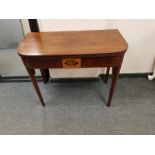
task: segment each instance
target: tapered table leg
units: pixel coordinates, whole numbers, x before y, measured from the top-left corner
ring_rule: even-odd
[[[49,83],[49,69],[40,69],[41,75],[44,83],[45,85],[48,81]]]
[[[119,67],[112,67],[112,75],[113,73],[112,78],[112,82],[110,90],[108,99],[108,103],[107,106],[110,107],[112,99],[114,92],[114,90],[116,85],[117,79],[118,79],[121,66],[117,66]]]
[[[35,70],[33,69],[27,69],[28,72],[33,84],[36,91],[41,102],[42,106],[45,106],[45,104],[42,96],[40,90],[36,79],[34,75],[35,75]]]

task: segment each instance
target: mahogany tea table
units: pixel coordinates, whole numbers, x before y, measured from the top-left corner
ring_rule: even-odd
[[[23,61],[26,68],[33,83],[35,89],[41,102],[42,106],[45,106],[45,104],[36,80],[35,76],[35,69],[40,69],[43,81],[46,83],[49,81],[49,68],[88,68],[107,67],[107,70],[105,78],[105,82],[107,82],[109,73],[110,67],[112,68],[112,81],[108,99],[108,104],[107,102],[108,108],[111,104],[112,98],[121,67],[124,55],[128,47],[128,44],[117,29],[113,29],[109,30],[101,30],[79,31],[72,31],[50,32],[36,32],[28,33],[24,39],[22,40],[17,49],[18,53]]]

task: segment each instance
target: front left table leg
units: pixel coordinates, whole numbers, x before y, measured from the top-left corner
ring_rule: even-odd
[[[45,104],[42,96],[40,90],[36,79],[34,75],[35,75],[35,70],[33,69],[27,69],[28,72],[33,84],[36,91],[41,102],[42,106],[45,106]]]

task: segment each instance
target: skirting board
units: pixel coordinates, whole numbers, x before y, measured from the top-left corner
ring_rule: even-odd
[[[5,82],[7,83],[12,82],[31,82],[30,78],[28,77],[30,76],[1,76],[0,74],[0,83]],[[42,81],[41,76],[36,76],[37,80],[38,81]]]
[[[101,79],[103,80],[105,74],[100,74],[100,76],[98,77],[82,78],[56,78],[58,79],[54,78],[55,79],[51,78],[50,79],[50,83],[61,83],[76,82],[97,82]],[[0,81],[1,83],[4,82],[31,82],[30,78],[29,77],[29,76],[2,76],[0,74]],[[152,74],[154,73],[121,73],[119,77],[120,78],[141,78],[139,77],[147,78],[147,76]],[[38,82],[39,80],[39,82],[42,81],[41,76],[36,76]],[[112,75],[109,75],[110,79]]]

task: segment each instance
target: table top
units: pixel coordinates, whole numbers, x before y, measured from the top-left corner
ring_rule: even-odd
[[[69,55],[73,55],[102,54],[120,53],[125,52],[128,47],[128,44],[117,29],[113,29],[111,30],[101,30],[79,31],[72,31],[50,32],[32,32],[27,34],[26,36],[19,45],[17,49],[19,55],[24,56],[52,56]]]

